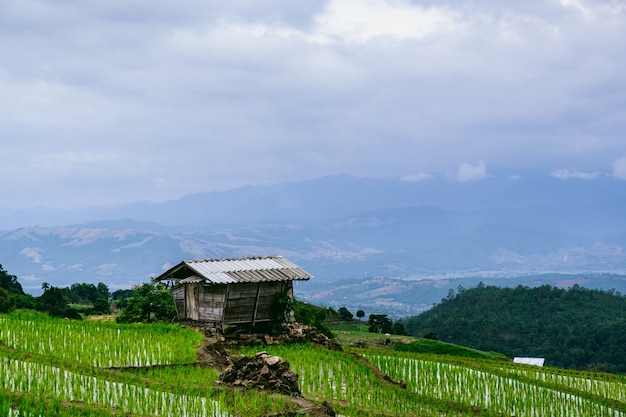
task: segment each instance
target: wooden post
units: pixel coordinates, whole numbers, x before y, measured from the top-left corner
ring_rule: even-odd
[[[184,306],[184,318],[186,321],[189,317],[188,318],[187,305],[187,284],[183,284],[184,288],[183,292]]]
[[[258,310],[259,298],[261,286],[261,285],[260,281],[257,285],[257,289],[256,294],[254,311],[252,319],[252,325],[254,328],[256,321],[257,312]]]
[[[221,326],[223,326],[225,319],[225,314],[228,307],[228,303],[231,285],[227,283],[224,298],[224,302],[222,310],[221,319]]]

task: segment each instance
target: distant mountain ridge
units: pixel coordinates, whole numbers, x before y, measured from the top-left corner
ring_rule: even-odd
[[[607,226],[613,227],[612,221],[619,220],[623,226],[624,214],[622,208],[626,200],[626,182],[612,179],[608,177],[592,181],[576,180],[561,180],[546,176],[534,176],[518,179],[503,177],[491,177],[484,180],[466,183],[443,179],[414,182],[403,181],[396,178],[377,179],[361,178],[345,175],[338,175],[313,180],[258,186],[249,186],[227,191],[191,194],[178,199],[161,203],[139,202],[113,207],[100,207],[72,210],[49,209],[42,207],[19,210],[0,209],[0,229],[9,230],[29,225],[60,226],[103,220],[130,219],[170,226],[235,226],[254,223],[312,223],[375,210],[404,207],[433,207],[447,210],[487,212],[491,210],[505,216],[507,209],[515,214],[526,213],[517,220],[536,223],[539,218],[545,219],[546,211],[561,212],[551,220],[571,226],[568,212],[576,218],[586,213],[595,218],[594,228],[600,226],[597,215],[601,214],[607,219]]]
[[[299,264],[323,283],[336,283],[354,278],[381,277],[396,279],[416,279],[443,275],[468,276],[482,273],[505,276],[549,272],[577,273],[583,271],[620,273],[626,269],[626,183],[608,178],[586,181],[535,177],[516,179],[495,177],[471,183],[461,183],[441,179],[410,183],[396,179],[367,179],[343,175],[300,182],[242,188],[224,192],[201,193],[162,203],[140,202],[118,207],[86,209],[73,211],[47,210],[0,210],[0,225],[8,230],[0,235],[0,262],[10,274],[18,275],[26,290],[36,291],[44,281],[54,285],[68,285],[75,282],[104,282],[114,287],[125,287],[142,282],[182,259],[274,255],[282,255]],[[18,227],[9,227],[17,220],[27,222]]]

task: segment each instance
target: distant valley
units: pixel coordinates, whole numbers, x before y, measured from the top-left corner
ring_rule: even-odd
[[[65,211],[44,209],[0,211],[0,262],[9,273],[17,275],[27,292],[39,293],[42,282],[60,286],[78,282],[104,282],[112,288],[124,288],[143,282],[183,259],[283,255],[314,275],[314,280],[295,289],[304,297],[330,306],[341,303],[376,308],[398,314],[424,309],[460,284],[467,287],[486,280],[506,280],[506,285],[533,281],[533,276],[555,273],[554,285],[567,284],[567,274],[592,286],[602,285],[625,292],[623,276],[626,269],[626,198],[624,183],[609,178],[592,181],[562,181],[550,177],[525,179],[493,178],[467,185],[441,180],[415,183],[391,179],[367,179],[339,175],[310,181],[244,188],[226,192],[191,195],[165,203],[137,203],[126,206]]]

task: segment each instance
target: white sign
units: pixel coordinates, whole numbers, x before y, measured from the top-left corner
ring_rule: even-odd
[[[545,358],[539,358],[519,357],[515,357],[513,361],[518,364],[524,364],[538,366],[542,367],[544,366]]]

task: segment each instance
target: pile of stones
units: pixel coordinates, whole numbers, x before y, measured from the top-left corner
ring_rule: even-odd
[[[247,332],[227,334],[221,339],[226,346],[231,345],[248,345],[267,344],[265,345],[292,343],[304,343],[308,342],[334,350],[342,350],[341,345],[333,339],[319,332],[314,327],[303,325],[296,322],[284,324],[282,331],[276,334]]]
[[[298,384],[298,375],[289,370],[289,363],[280,357],[268,355],[266,352],[260,352],[253,356],[236,356],[232,358],[232,362],[224,371],[220,377],[220,381],[224,384],[235,387],[250,388],[256,388],[293,396],[301,396],[301,392]]]

